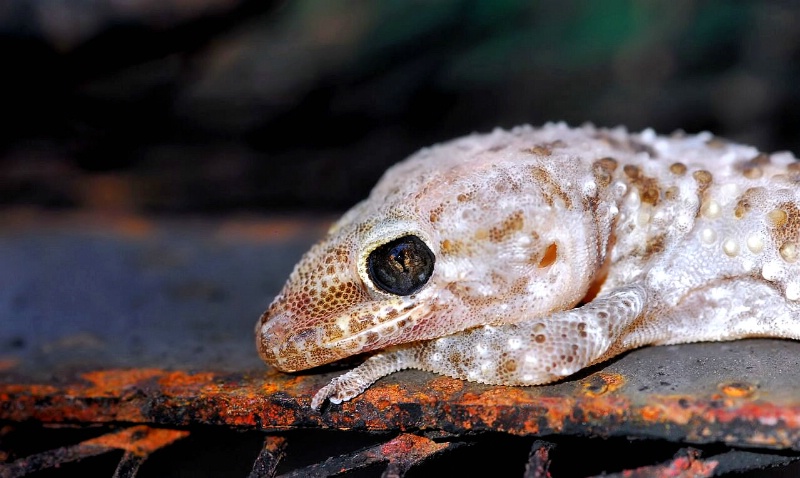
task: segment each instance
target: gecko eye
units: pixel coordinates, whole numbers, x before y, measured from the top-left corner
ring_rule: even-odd
[[[369,254],[367,261],[367,270],[369,277],[377,288],[389,293],[404,296],[412,294],[420,289],[426,284],[433,272],[435,257],[433,253],[422,240],[413,235],[407,235],[389,242],[378,247]]]

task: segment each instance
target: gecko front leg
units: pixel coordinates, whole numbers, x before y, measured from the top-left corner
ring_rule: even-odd
[[[583,368],[623,352],[626,348],[621,345],[626,334],[645,313],[649,295],[643,285],[635,284],[604,295],[579,308],[555,313],[525,322],[495,326],[487,325],[428,341],[392,348],[371,357],[358,367],[336,378],[316,394],[312,401],[312,408],[319,408],[326,398],[336,403],[353,398],[381,377],[402,369],[413,368],[429,371],[461,379],[496,385],[534,385],[548,383],[568,376]]]

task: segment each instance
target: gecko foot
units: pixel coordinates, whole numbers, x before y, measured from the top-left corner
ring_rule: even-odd
[[[312,399],[311,408],[318,410],[327,398],[332,403],[337,404],[351,399],[360,394],[376,381],[382,377],[403,369],[413,367],[417,364],[416,357],[417,345],[405,345],[391,348],[372,356],[356,368],[331,380],[329,384],[319,390]]]
[[[366,382],[358,377],[352,377],[352,371],[335,378],[315,394],[311,402],[311,409],[319,410],[326,399],[335,404],[350,400],[364,391],[373,382]]]

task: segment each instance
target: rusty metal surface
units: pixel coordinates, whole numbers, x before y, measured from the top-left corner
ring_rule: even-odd
[[[282,374],[259,363],[251,332],[257,317],[281,285],[296,259],[324,229],[324,221],[257,220],[152,221],[139,218],[55,217],[16,212],[0,224],[0,424],[135,425],[182,431],[197,426],[221,426],[272,434],[295,430],[342,430],[392,434],[378,445],[337,457],[344,462],[369,455],[403,475],[408,463],[397,461],[389,444],[417,452],[420,460],[477,433],[498,433],[529,437],[611,437],[649,439],[685,444],[716,444],[771,453],[779,450],[790,463],[800,450],[800,342],[761,339],[640,349],[554,385],[524,388],[485,386],[416,371],[401,372],[384,378],[352,402],[325,406],[320,413],[309,408],[310,397],[341,370],[317,370],[302,374]],[[253,463],[251,476],[270,476],[283,455],[285,444],[271,434]],[[551,456],[559,452],[543,446],[533,449],[528,468],[529,476],[547,476]],[[723,468],[709,468],[710,458],[685,455],[661,467],[695,466],[717,477]],[[142,463],[134,453],[119,463],[134,470]],[[520,475],[526,461],[520,458]]]
[[[60,466],[67,463],[102,454],[115,450],[125,451],[113,476],[118,477],[134,476],[139,467],[150,454],[188,435],[188,432],[179,430],[155,429],[143,425],[139,425],[84,441],[76,445],[40,453],[17,460],[7,464],[0,464],[0,478],[15,478],[39,471]]]
[[[522,388],[482,386],[416,371],[401,372],[381,381],[351,402],[325,407],[321,413],[310,409],[309,401],[314,392],[336,373],[293,376],[272,370],[241,373],[189,372],[158,369],[116,369],[88,372],[72,377],[61,375],[58,383],[26,383],[23,376],[0,385],[0,419],[18,421],[34,419],[43,422],[147,423],[169,426],[208,424],[275,430],[309,427],[372,431],[442,431],[454,433],[498,431],[520,435],[547,435],[554,434],[646,437],[693,443],[723,442],[729,445],[797,450],[800,446],[800,402],[792,389],[783,388],[781,380],[769,381],[767,376],[741,376],[720,381],[717,368],[701,367],[706,373],[693,372],[694,383],[678,375],[710,352],[707,347],[698,346],[636,352],[585,377],[546,387]],[[737,350],[710,349],[727,357],[733,365],[746,356],[800,354],[799,344],[754,340],[739,344]],[[662,361],[661,375],[648,377],[641,354],[654,355]],[[753,388],[748,396],[739,391]]]

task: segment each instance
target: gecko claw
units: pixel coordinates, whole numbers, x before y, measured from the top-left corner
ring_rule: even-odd
[[[311,400],[311,409],[319,410],[327,399],[333,404],[338,404],[351,399],[363,392],[372,382],[364,384],[363,381],[351,376],[350,373],[346,373],[331,380],[331,382],[318,391]]]

